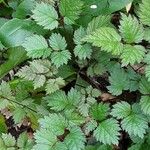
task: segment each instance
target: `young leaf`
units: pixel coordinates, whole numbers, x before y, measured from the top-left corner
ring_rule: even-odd
[[[32,11],[33,13],[32,17],[37,23],[38,24],[44,27],[44,29],[48,29],[52,30],[58,27],[58,23],[57,18],[58,20],[58,15],[55,9],[49,4],[43,3],[44,2],[40,3],[37,3],[35,9]]]
[[[105,144],[109,144],[109,145],[113,144],[118,145],[119,141],[119,137],[120,133],[119,132],[120,128],[118,122],[114,119],[108,119],[104,121],[99,124],[99,125],[94,132],[94,136],[96,137],[97,141],[99,141]]]

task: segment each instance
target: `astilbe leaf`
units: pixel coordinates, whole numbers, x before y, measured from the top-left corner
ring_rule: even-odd
[[[137,45],[133,46],[129,45],[124,45],[124,48],[122,53],[120,57],[122,60],[121,59],[122,63],[122,66],[127,66],[129,64],[134,65],[136,63],[140,63],[144,57],[145,55],[145,48],[143,46]]]
[[[94,17],[92,20],[92,21],[89,22],[87,28],[86,32],[88,33],[86,34],[92,34],[90,33],[94,32],[101,27],[111,27],[112,25],[110,21],[111,20],[111,16],[107,15],[101,15],[97,17]]]
[[[142,41],[144,36],[144,32],[143,27],[138,21],[136,17],[130,16],[132,15],[127,16],[124,14],[122,14],[122,21],[121,19],[119,29],[123,38],[125,42],[130,43],[138,43]]]
[[[57,18],[58,20],[58,15],[56,11],[52,5],[48,4],[41,2],[43,3],[37,3],[35,9],[32,11],[33,13],[32,17],[37,23],[38,24],[44,27],[44,29],[50,29],[50,30],[54,29],[58,27],[58,23]]]
[[[83,41],[88,41],[86,42],[92,43],[93,46],[101,47],[101,50],[108,52],[109,52],[114,55],[119,55],[123,50],[123,46],[121,42],[121,37],[116,31],[114,28],[106,27],[102,27],[98,29],[95,32],[90,35],[87,35],[84,39],[83,37]]]
[[[78,19],[80,14],[82,11],[83,6],[83,2],[80,0],[75,0],[77,1],[71,0],[62,0],[60,1],[60,5],[59,7],[61,15],[65,18],[64,19],[65,24],[73,24],[76,22],[74,21]]]
[[[139,15],[141,22],[145,25],[146,25],[150,26],[150,5],[149,0],[142,0],[142,3],[140,4]]]
[[[120,133],[119,134],[120,128],[117,120],[111,118],[101,122],[98,126],[94,132],[94,136],[97,140],[98,141],[102,142],[102,143],[111,145],[112,144],[118,145],[119,141],[119,137]]]
[[[44,37],[39,35],[32,35],[31,37],[27,37],[22,45],[25,49],[27,51],[27,55],[32,58],[38,58],[43,57],[41,58],[46,58],[51,54],[51,50],[52,49],[48,48],[48,45]]]
[[[113,104],[113,109],[111,110],[111,114],[112,116],[117,118],[118,119],[123,119],[123,118],[128,116],[128,114],[129,116],[131,112],[131,108],[130,104],[126,103],[128,102],[123,101],[121,102],[119,102],[114,105]]]

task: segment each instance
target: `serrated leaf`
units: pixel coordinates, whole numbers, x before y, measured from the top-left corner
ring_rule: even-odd
[[[56,111],[60,111],[64,109],[65,109],[65,108],[68,104],[68,100],[66,95],[65,92],[61,91],[57,91],[44,98],[47,102],[48,104],[48,106],[52,107],[50,108]]]
[[[140,63],[144,57],[145,55],[145,48],[141,46],[137,45],[133,46],[129,45],[125,45],[122,53],[120,57],[122,60],[122,66],[127,66],[129,64],[134,65],[136,63]]]
[[[17,140],[17,145],[20,149],[21,150],[31,150],[33,146],[34,143],[33,140],[29,139],[27,133],[25,132],[21,134],[20,134],[18,139]]]
[[[149,83],[145,77],[142,77],[140,82],[139,85],[139,91],[143,94],[150,94],[150,81]]]
[[[67,64],[68,62],[71,58],[71,54],[68,50],[65,50],[57,52],[52,52],[51,56],[51,60],[52,62],[57,68],[63,65],[63,64]]]
[[[57,51],[61,50],[65,50],[67,46],[67,44],[65,38],[63,37],[59,34],[54,33],[50,36],[49,41],[50,45],[52,48],[52,49]]]
[[[123,46],[121,42],[121,38],[119,34],[118,34],[114,28],[106,27],[102,27],[100,28],[90,35],[88,35],[82,40],[84,41],[88,41],[86,42],[92,43],[93,46],[101,47],[101,50],[108,52],[109,52],[115,55],[119,55],[123,50]]]
[[[99,124],[99,125],[94,132],[94,135],[97,140],[98,141],[102,142],[102,143],[111,145],[112,144],[118,145],[119,141],[119,137],[120,133],[119,132],[120,128],[118,122],[114,119],[108,119],[104,121]]]
[[[140,103],[142,111],[146,114],[150,115],[150,97],[148,96],[142,96],[140,100]]]
[[[88,44],[84,44],[82,45],[78,45],[74,48],[74,52],[75,56],[82,60],[83,59],[90,58],[92,53],[92,49],[90,45]]]
[[[150,5],[149,0],[142,0],[142,3],[140,4],[139,15],[141,22],[145,25],[146,25],[150,26]]]
[[[76,127],[74,127],[70,129],[70,133],[66,136],[64,143],[67,145],[68,149],[69,150],[80,150],[84,149],[85,145],[85,142],[86,140],[84,135],[80,128],[75,126]]]
[[[42,150],[40,149],[48,150],[52,150],[53,145],[56,143],[57,143],[57,138],[50,130],[42,129],[41,130],[37,130],[35,134],[34,135],[35,140],[36,144],[34,145],[33,150]]]
[[[131,108],[130,104],[126,103],[128,102],[123,101],[121,102],[119,102],[114,105],[113,106],[113,110],[112,108],[111,114],[112,116],[117,118],[118,119],[123,119],[123,118],[128,116],[131,112]]]
[[[48,45],[44,37],[43,36],[35,35],[30,36],[32,37],[27,37],[22,45],[25,49],[27,51],[27,55],[30,57],[35,58],[40,58],[40,57],[44,58],[48,57],[51,53],[51,49],[47,47],[49,46]]]
[[[90,120],[90,122],[88,122],[85,126],[85,134],[87,135],[96,128],[98,124],[97,123],[95,120]]]
[[[70,24],[72,24],[76,22],[74,21],[78,19],[81,12],[82,12],[83,2],[80,0],[75,0],[77,1],[71,0],[62,0],[60,1],[60,5],[59,7],[61,15],[64,17],[64,22],[69,25]]]
[[[3,132],[2,136],[1,136],[4,142],[7,147],[11,147],[15,146],[16,142],[15,138],[9,133],[10,134],[4,134]]]
[[[48,29],[52,30],[58,27],[58,23],[57,18],[58,20],[58,15],[56,11],[52,5],[48,4],[41,2],[43,3],[37,3],[35,9],[32,11],[33,13],[32,17],[37,23],[38,24],[44,27],[44,29]]]
[[[93,18],[91,22],[88,23],[87,30],[86,29],[87,34],[92,34],[90,33],[94,32],[101,27],[107,27],[111,26],[110,19],[111,21],[111,17],[107,15],[100,15],[100,16]]]
[[[20,122],[25,118],[26,114],[25,110],[21,107],[17,107],[17,109],[16,107],[12,114],[13,116],[13,118],[16,124],[18,123],[22,123]]]
[[[86,34],[86,33],[85,29],[81,26],[81,27],[77,29],[74,33],[74,39],[73,39],[75,44],[78,45],[80,45],[84,42],[81,41],[83,37],[84,39],[84,37]]]
[[[60,135],[62,135],[64,133],[64,129],[68,126],[68,122],[67,121],[62,115],[58,114],[51,114],[48,116],[44,116],[44,118],[39,119],[39,121],[41,128],[50,130],[51,132],[52,133],[57,136]]]
[[[112,93],[114,95],[119,95],[121,94],[123,90],[127,90],[128,89],[129,81],[128,75],[126,73],[122,68],[113,68],[112,72],[111,73],[111,77],[110,75],[109,80],[111,85],[107,87],[110,93]],[[118,75],[116,77],[116,71]]]
[[[59,78],[53,79],[49,79],[46,84],[46,93],[49,94],[50,94],[58,90],[65,85],[65,81],[60,77]]]
[[[144,36],[144,31],[142,26],[138,21],[136,18],[137,17],[132,17],[131,15],[127,16],[124,14],[122,14],[122,20],[120,22],[120,26],[119,28],[121,29],[119,29],[124,40],[125,41],[128,43],[138,43],[142,41]]]
[[[132,135],[132,134],[136,136],[140,136],[138,137],[143,138],[145,133],[146,133],[146,129],[148,128],[148,124],[146,118],[141,114],[131,113],[133,114],[131,114],[122,120],[121,125],[123,129],[124,130],[130,134],[128,135]]]
[[[108,117],[109,111],[109,105],[108,104],[100,103],[98,104],[93,105],[90,109],[90,113],[93,119],[101,121],[102,120],[106,119],[107,115]]]

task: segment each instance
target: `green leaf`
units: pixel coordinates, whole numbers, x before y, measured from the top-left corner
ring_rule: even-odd
[[[78,45],[74,48],[74,52],[75,56],[82,60],[83,59],[90,58],[92,53],[92,49],[90,45],[89,44],[86,44],[82,45]]]
[[[129,116],[131,112],[131,108],[130,104],[126,103],[128,102],[123,101],[121,102],[119,102],[114,105],[113,106],[113,110],[112,108],[111,114],[112,116],[117,118],[118,119],[122,119],[128,116],[128,114]]]
[[[48,48],[48,45],[44,37],[43,36],[35,35],[30,36],[32,37],[27,37],[22,45],[25,49],[27,51],[27,55],[30,57],[35,58],[40,58],[40,57],[44,58],[48,57],[51,53],[51,49]]]
[[[85,126],[85,134],[88,135],[91,131],[95,130],[95,129],[97,126],[98,125],[96,121],[94,120],[90,120],[90,122],[88,122]]]
[[[100,15],[100,16],[93,18],[91,22],[88,23],[87,30],[86,29],[87,34],[92,34],[90,33],[94,32],[101,27],[107,27],[112,26],[110,20],[111,22],[111,16],[105,15]]]
[[[16,142],[15,138],[9,133],[10,134],[2,134],[2,136],[1,136],[4,142],[7,147],[11,147],[15,146]]]
[[[123,119],[121,123],[122,129],[129,133],[129,135],[133,135],[138,136],[141,138],[143,138],[145,133],[146,133],[146,129],[148,128],[148,124],[146,118],[141,114],[137,114],[133,112],[131,114]]]
[[[68,63],[68,62],[71,58],[71,54],[68,50],[64,50],[62,51],[56,52],[52,52],[51,56],[51,60],[52,62],[57,68],[63,65]]]
[[[8,128],[6,124],[6,122],[5,118],[1,113],[0,116],[0,135],[2,133],[6,133]]]
[[[49,105],[51,109],[56,111],[60,111],[64,109],[65,109],[65,108],[68,104],[68,100],[66,95],[65,92],[61,91],[57,91],[53,93],[44,98],[48,103],[48,107]]]
[[[21,63],[27,59],[26,52],[24,49],[25,48],[19,47],[16,47],[8,49],[8,56],[9,56],[7,61],[4,63],[0,65],[0,79],[1,79],[11,70]]]
[[[132,17],[131,15],[127,16],[124,14],[122,14],[122,20],[120,22],[120,26],[119,28],[121,29],[119,29],[123,38],[125,42],[130,43],[138,43],[142,41],[144,36],[144,32],[143,27],[138,21],[136,17]]]
[[[77,45],[81,45],[83,42],[82,43],[82,38],[85,38],[83,37],[87,34],[86,33],[85,29],[81,26],[81,27],[76,30],[75,29],[74,35],[74,39],[73,39],[75,44]]]
[[[144,40],[148,41],[149,43],[150,41],[150,35],[149,37],[150,33],[150,28],[145,28],[144,33]]]
[[[101,50],[108,52],[110,52],[115,55],[119,55],[123,50],[123,45],[121,43],[121,38],[119,34],[117,33],[115,29],[108,27],[102,27],[100,28],[90,35],[86,36],[83,40],[89,42],[90,44],[91,42],[93,46],[101,47]]]
[[[112,73],[111,71],[111,76],[109,78],[110,84],[112,85],[108,86],[107,85],[107,89],[110,90],[108,91],[114,95],[119,95],[121,94],[123,90],[127,90],[128,88],[129,83],[129,79],[127,73],[123,70],[125,69],[121,68],[116,67],[118,68],[113,68]],[[117,71],[117,75],[116,77],[116,73]]]
[[[150,26],[150,5],[149,0],[142,0],[142,3],[140,4],[139,15],[141,22],[145,25],[146,25]]]
[[[31,35],[32,35],[31,31],[29,30],[31,23],[25,20],[15,19],[17,18],[13,19],[5,23],[0,29],[0,40],[4,46],[9,48],[10,47],[14,47],[19,46],[24,42],[25,38]]]
[[[60,135],[62,135],[64,133],[64,129],[68,126],[68,122],[67,121],[62,115],[58,114],[51,114],[48,116],[44,116],[44,118],[39,119],[39,121],[41,128],[50,130],[51,132],[52,133],[57,136]]]
[[[147,65],[145,68],[145,75],[150,83],[150,65]]]
[[[53,6],[52,6],[49,4],[43,3],[43,2],[41,3],[37,3],[35,9],[31,12],[33,12],[32,18],[36,21],[38,25],[40,25],[44,27],[44,29],[48,29],[52,30],[58,27],[58,23],[57,18],[58,20],[58,15],[56,11]]]
[[[93,119],[101,121],[102,120],[106,119],[107,115],[108,117],[109,111],[109,105],[108,104],[100,103],[98,104],[96,104],[91,107],[90,112],[91,115]]]
[[[57,143],[57,138],[50,130],[42,129],[41,130],[37,130],[35,134],[34,135],[35,140],[36,144],[34,145],[33,150],[42,150],[40,149],[49,150],[53,150],[52,147],[53,149],[53,145]]]
[[[62,87],[65,86],[65,82],[60,76],[59,78],[53,79],[49,79],[46,84],[47,84],[46,87],[46,93],[49,94],[50,94],[58,90]]]
[[[141,93],[147,95],[145,94],[150,94],[150,81],[149,83],[145,77],[142,77],[140,82],[139,85],[139,90]]]
[[[134,65],[136,63],[140,63],[144,57],[145,55],[145,48],[143,46],[137,45],[133,46],[129,45],[125,45],[122,53],[120,57],[122,60],[122,66],[127,66],[129,64]]]
[[[33,140],[29,139],[27,133],[25,132],[20,134],[18,139],[17,140],[17,146],[22,150],[31,150],[33,146],[34,143]]]
[[[51,35],[49,40],[50,46],[51,46],[53,50],[57,51],[61,50],[65,50],[67,46],[67,44],[65,38],[60,35],[61,34],[52,33],[52,35]]]
[[[80,128],[75,126],[74,128],[73,126],[70,130],[70,132],[66,137],[64,143],[67,145],[68,149],[69,150],[80,150],[84,149],[85,145],[85,142],[86,140],[84,135]]]
[[[99,124],[99,125],[94,132],[94,135],[97,140],[98,141],[102,142],[102,143],[111,145],[112,144],[118,145],[119,141],[119,137],[120,133],[119,132],[120,128],[118,122],[114,119],[108,119],[104,121]]]
[[[65,18],[64,19],[65,24],[74,24],[75,22],[75,20],[77,20],[82,11],[83,3],[81,0],[75,0],[77,1],[71,0],[62,0],[60,1],[60,5],[59,7],[61,15]]]
[[[38,59],[40,60],[33,60],[32,63],[31,61],[29,66],[27,66],[27,65],[23,67],[17,72],[16,76],[18,76],[25,79],[26,80],[33,81],[34,87],[34,89],[41,87],[45,84],[46,80],[46,77],[52,77],[55,73],[56,75],[56,68],[53,66],[51,64],[48,60],[42,60]]]
[[[140,100],[140,103],[142,111],[146,114],[150,115],[150,97],[148,96],[142,96]]]
[[[70,127],[74,127],[76,125],[80,125],[84,123],[85,122],[85,118],[80,115],[79,113],[75,112],[74,112],[70,109],[71,110],[67,109],[69,110],[65,111],[65,116],[68,121],[69,121],[69,125]]]
[[[34,8],[35,4],[35,0],[23,0],[18,6],[16,10],[16,11],[11,15],[15,18],[25,19],[28,15],[31,15],[31,10]]]
[[[20,122],[25,118],[26,114],[26,113],[22,107],[19,107],[15,108],[15,109],[12,114],[13,116],[13,118],[16,124],[18,123],[22,123]]]

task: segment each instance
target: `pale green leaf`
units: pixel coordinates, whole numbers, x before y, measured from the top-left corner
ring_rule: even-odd
[[[58,27],[58,23],[57,18],[58,20],[58,15],[56,11],[52,5],[48,4],[41,2],[43,3],[37,3],[35,9],[32,11],[33,13],[32,17],[37,23],[38,24],[44,27],[44,29],[48,29],[53,30],[53,29]]]

